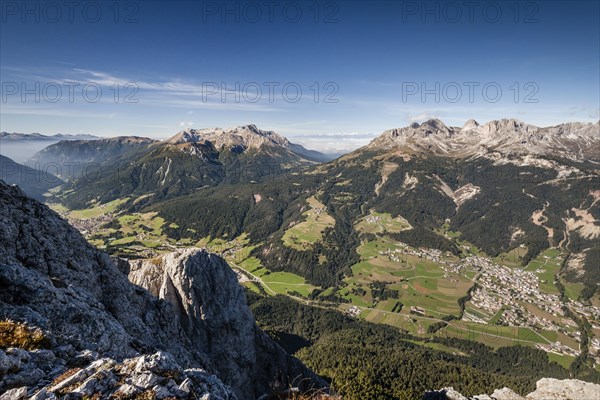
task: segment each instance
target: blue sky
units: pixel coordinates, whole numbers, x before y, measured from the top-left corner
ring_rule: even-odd
[[[446,2],[374,1],[306,2],[169,1],[77,2],[71,9],[62,2],[3,2],[1,11],[0,64],[2,91],[0,130],[13,132],[88,133],[102,136],[135,135],[165,138],[185,127],[226,127],[250,123],[275,131],[311,148],[331,152],[348,150],[364,144],[384,130],[435,117],[457,127],[472,117],[480,122],[509,117],[544,126],[570,121],[597,122],[600,105],[600,10],[598,1],[500,1]]]

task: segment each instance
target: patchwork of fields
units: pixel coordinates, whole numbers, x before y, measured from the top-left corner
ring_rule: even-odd
[[[241,283],[253,291],[269,295],[283,294],[305,302],[337,307],[342,311],[371,322],[391,325],[418,336],[426,337],[432,334],[478,341],[493,347],[514,345],[545,346],[558,342],[569,352],[550,352],[551,359],[566,367],[572,363],[580,345],[576,339],[577,325],[565,325],[564,318],[526,301],[517,301],[517,305],[526,312],[561,329],[527,326],[501,326],[508,309],[503,306],[493,312],[470,301],[471,291],[475,288],[481,274],[481,267],[476,263],[464,263],[465,258],[473,257],[523,273],[530,273],[537,278],[540,295],[558,296],[560,292],[555,282],[565,255],[555,248],[547,249],[526,266],[522,266],[522,260],[528,249],[522,245],[489,260],[473,245],[460,241],[460,233],[449,231],[447,226],[440,227],[438,234],[456,240],[463,250],[462,257],[432,249],[414,248],[390,238],[387,234],[413,229],[403,217],[372,211],[355,222],[355,230],[365,238],[357,249],[361,260],[351,267],[352,274],[345,278],[341,286],[324,290],[307,283],[303,277],[292,273],[269,271],[252,252],[258,245],[250,245],[247,233],[232,239],[206,237],[199,241],[188,239],[172,240],[165,232],[166,226],[175,227],[155,213],[118,214],[118,208],[130,199],[120,199],[87,209],[69,211],[55,204],[54,208],[85,233],[92,244],[104,249],[119,248],[119,254],[156,255],[181,247],[193,246],[207,249],[223,256],[237,272]],[[328,213],[325,206],[314,197],[309,197],[303,219],[287,229],[282,237],[283,245],[302,251],[309,248],[322,239],[323,231],[336,223]],[[567,298],[577,300],[584,285],[562,282]],[[331,303],[332,296],[340,300],[336,303]]]

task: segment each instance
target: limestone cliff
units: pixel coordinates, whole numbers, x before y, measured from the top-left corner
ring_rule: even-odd
[[[506,388],[496,390],[490,395],[479,395],[471,397],[464,396],[452,388],[445,388],[439,391],[428,392],[424,396],[424,400],[587,400],[600,399],[600,385],[578,380],[560,380],[548,378],[542,378],[536,384],[536,390],[523,397],[517,394],[510,389]]]

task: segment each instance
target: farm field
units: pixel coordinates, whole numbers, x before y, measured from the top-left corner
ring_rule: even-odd
[[[218,250],[229,264],[235,268],[243,270],[251,279],[242,281],[243,285],[255,291],[258,285],[262,286],[268,294],[297,295],[308,297],[315,288],[315,287],[307,283],[303,277],[289,272],[272,272],[263,267],[259,259],[249,255],[255,246],[248,246],[247,234],[244,234],[230,242],[226,242],[222,240],[205,240],[198,243],[199,247],[205,247],[211,251],[215,252]]]
[[[473,284],[471,280],[459,274],[448,273],[438,264],[425,258],[414,255],[401,253],[405,248],[400,244],[383,237],[378,237],[374,240],[365,242],[357,249],[362,261],[352,267],[352,276],[345,279],[348,288],[340,292],[342,296],[358,306],[370,305],[374,308],[391,311],[398,301],[404,305],[404,312],[408,313],[411,306],[419,307],[425,310],[426,315],[438,318],[451,314],[457,315],[461,312],[457,300],[464,296]],[[383,301],[373,296],[372,283],[383,282],[390,291],[397,291],[397,296]]]
[[[120,206],[127,202],[130,198],[122,198],[103,204],[92,207],[88,209],[73,210],[68,213],[68,218],[79,219],[89,219],[98,217],[106,214],[115,212],[118,208]]]
[[[502,253],[495,258],[495,261],[499,264],[507,266],[513,268],[522,268],[523,266],[522,264],[523,258],[526,254],[528,250],[527,246],[522,245],[513,249],[507,253]]]
[[[384,324],[392,326],[407,332],[413,335],[424,337],[427,335],[427,328],[437,321],[413,317],[411,315],[386,312],[382,310],[372,309],[366,309],[360,314],[360,318],[373,323]]]
[[[535,272],[538,277],[540,290],[544,293],[559,295],[560,293],[554,283],[555,277],[559,272],[564,256],[557,248],[551,248],[546,250],[533,260],[523,269],[527,271]]]
[[[442,336],[446,335],[471,340],[475,340],[487,345],[494,347],[511,346],[517,344],[547,344],[548,341],[535,332],[528,328],[516,327],[510,327],[481,324],[463,321],[452,321],[448,326],[437,333]]]
[[[567,369],[569,368],[575,359],[575,357],[566,355],[562,355],[550,352],[548,353],[547,354],[548,358],[551,362],[555,362],[560,365]]]
[[[282,238],[284,245],[299,250],[304,250],[311,247],[315,243],[321,240],[323,232],[326,228],[335,226],[335,220],[326,211],[325,205],[318,201],[314,195],[306,200],[310,209],[303,213],[305,220],[296,224],[288,229],[284,234]]]
[[[580,296],[581,292],[584,288],[584,284],[578,283],[568,282],[564,280],[562,280],[562,282],[565,288],[565,292],[568,298],[572,300],[577,300]]]
[[[103,248],[114,247],[119,246],[121,252],[124,253],[130,252],[134,253],[142,249],[152,250],[155,254],[159,254],[173,250],[177,244],[173,239],[170,239],[163,231],[165,224],[165,220],[157,215],[157,213],[137,213],[131,214],[121,215],[114,219],[110,224],[102,226],[94,232],[89,241],[98,247]],[[187,245],[191,244],[189,240],[183,239],[178,244],[181,245]]]
[[[355,227],[358,232],[365,233],[382,234],[388,232],[396,233],[408,229],[412,229],[411,225],[405,219],[400,216],[394,218],[388,213],[378,213],[371,210],[370,214],[362,218],[356,223]]]

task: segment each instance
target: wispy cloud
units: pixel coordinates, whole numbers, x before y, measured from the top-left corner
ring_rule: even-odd
[[[237,91],[234,84],[228,85],[221,82],[203,82],[199,83],[176,79],[158,81],[141,80],[134,77],[124,76],[101,71],[78,68],[70,68],[52,69],[41,71],[35,68],[20,68],[9,66],[1,67],[11,78],[25,81],[29,89],[36,83],[45,84],[51,83],[65,86],[65,91],[61,103],[69,103],[67,89],[70,85],[77,84],[76,91],[80,90],[86,84],[103,87],[103,94],[97,103],[106,104],[132,101],[149,106],[180,108],[193,112],[189,109],[198,109],[265,112],[281,112],[286,110],[282,105],[281,99],[275,98],[270,102],[268,96],[260,94],[259,101],[253,101],[259,94],[252,85]],[[117,87],[120,91],[118,101],[114,101]],[[75,102],[83,102],[81,98],[75,98]]]

